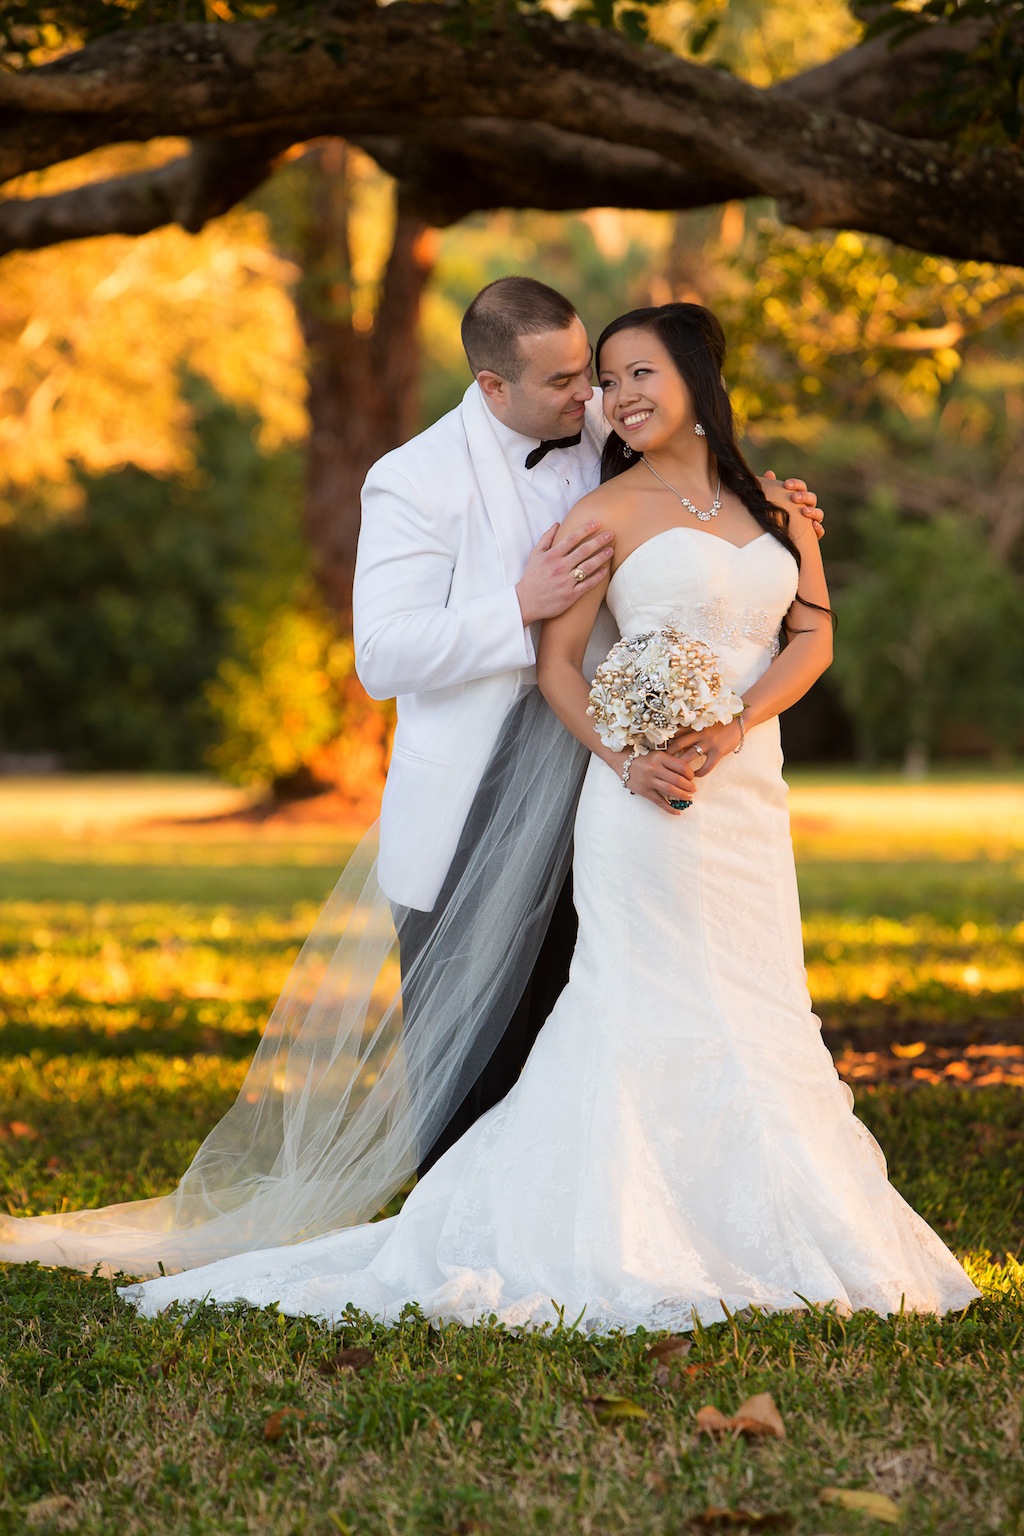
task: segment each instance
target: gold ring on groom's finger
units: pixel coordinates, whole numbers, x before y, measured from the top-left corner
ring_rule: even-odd
[[[576,584],[579,584],[586,579],[586,573],[582,566],[577,566],[572,573]]]

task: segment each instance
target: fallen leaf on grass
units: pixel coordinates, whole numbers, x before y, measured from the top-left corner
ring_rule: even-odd
[[[753,1438],[772,1437],[784,1439],[786,1434],[783,1422],[771,1394],[761,1392],[743,1402],[731,1418],[712,1405],[707,1405],[698,1411],[696,1416],[698,1431],[712,1435],[719,1434],[747,1435]]]
[[[180,1352],[175,1352],[148,1367],[148,1374],[155,1380],[162,1379],[166,1380],[173,1372],[180,1359]]]
[[[371,1349],[363,1347],[350,1347],[341,1349],[332,1359],[319,1363],[317,1369],[320,1374],[327,1375],[339,1374],[345,1372],[360,1373],[368,1368],[374,1361],[374,1353]]]
[[[0,1123],[0,1139],[12,1138],[19,1139],[29,1139],[34,1140],[39,1139],[40,1133],[30,1124],[16,1120],[12,1120],[4,1125]]]
[[[72,1511],[75,1506],[73,1498],[66,1495],[51,1495],[36,1501],[26,1506],[22,1512],[26,1523],[31,1526],[41,1525]]]
[[[786,1530],[792,1526],[792,1517],[787,1511],[757,1512],[743,1508],[731,1509],[712,1506],[701,1515],[694,1518],[690,1523],[693,1528],[719,1530],[734,1527],[754,1528],[760,1530]]]
[[[647,1348],[646,1357],[655,1364],[655,1380],[658,1385],[667,1385],[673,1372],[678,1372],[682,1369],[685,1358],[693,1348],[692,1340],[684,1336],[674,1335]]]
[[[681,1335],[673,1335],[648,1347],[646,1353],[648,1358],[666,1364],[670,1359],[683,1357],[689,1354],[694,1346],[691,1338]]]
[[[647,1418],[647,1413],[641,1406],[631,1399],[620,1396],[596,1396],[583,1399],[584,1404],[601,1424],[629,1418]]]
[[[712,1405],[706,1405],[697,1411],[696,1418],[697,1427],[700,1432],[711,1434],[723,1434],[732,1433],[734,1429],[733,1420],[724,1415],[718,1408]]]
[[[297,1408],[284,1408],[276,1411],[268,1417],[263,1426],[263,1435],[266,1440],[274,1442],[280,1440],[290,1428],[298,1427],[306,1421],[307,1416],[304,1410]]]
[[[870,1491],[830,1487],[822,1490],[820,1496],[822,1502],[839,1505],[845,1508],[856,1510],[888,1524],[898,1524],[900,1517],[899,1506],[886,1496]]]
[[[905,1045],[893,1043],[889,1046],[893,1055],[901,1059],[914,1059],[925,1053],[927,1046],[924,1041],[917,1041]]]

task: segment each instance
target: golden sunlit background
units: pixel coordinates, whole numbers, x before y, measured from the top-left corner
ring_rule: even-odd
[[[531,273],[570,293],[593,333],[623,308],[686,296],[714,306],[731,336],[729,381],[755,467],[805,477],[828,512],[827,560],[841,626],[834,670],[785,723],[790,761],[900,765],[919,776],[935,758],[1007,763],[1024,736],[1024,500],[1019,489],[1024,466],[1024,283],[1019,269],[924,255],[860,233],[808,234],[780,225],[768,203],[754,200],[683,215],[601,209],[574,215],[519,212],[475,216],[440,232],[424,225],[403,234],[422,289],[397,320],[384,312],[383,277],[396,240],[393,182],[364,154],[332,144],[299,148],[258,194],[193,237],[172,226],[139,238],[95,238],[7,256],[0,266],[0,752],[8,767],[215,772],[288,795],[328,785],[364,808],[379,790],[390,722],[354,686],[345,623],[348,567],[330,554],[331,520],[351,519],[373,443],[383,450],[456,404],[469,379],[458,339],[459,316],[475,290],[507,270]],[[762,86],[826,60],[856,39],[856,25],[840,0],[808,8],[781,3],[720,7],[715,58]],[[36,195],[166,162],[182,149],[175,140],[105,150],[9,185],[10,195]],[[677,2],[657,16],[662,35],[680,45],[699,7]],[[338,367],[318,379],[307,346],[331,348]],[[334,447],[306,465],[311,430]]]

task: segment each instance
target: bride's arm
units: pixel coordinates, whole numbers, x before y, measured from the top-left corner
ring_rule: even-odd
[[[583,672],[584,656],[596,618],[610,581],[606,574],[599,584],[586,593],[557,618],[546,620],[542,628],[537,664],[538,683],[544,697],[567,729],[620,777],[631,753],[609,749],[601,740],[587,711],[590,685]],[[635,759],[630,768],[628,790],[650,800],[671,815],[681,814],[667,805],[669,799],[693,799],[694,783],[691,764],[661,751]],[[600,517],[606,528],[615,528],[605,508],[586,514]],[[563,528],[577,521],[576,509]]]
[[[744,694],[743,731],[778,715],[797,702],[829,667],[833,654],[831,617],[828,611],[828,591],[814,524],[801,515],[790,513],[788,533],[799,550],[801,563],[797,597],[786,616],[787,645],[768,669]],[[683,752],[698,742],[708,755],[696,777],[706,775],[724,755],[741,745],[741,727],[736,720],[695,733],[687,732],[673,741],[672,752]]]

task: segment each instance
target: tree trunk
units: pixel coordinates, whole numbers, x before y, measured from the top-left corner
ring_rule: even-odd
[[[359,493],[367,471],[377,459],[412,436],[418,426],[420,353],[418,329],[422,295],[435,263],[436,233],[398,200],[394,239],[375,319],[354,311],[349,238],[348,147],[336,140],[319,149],[312,172],[309,217],[304,240],[305,279],[300,289],[299,308],[309,354],[309,397],[310,432],[304,524],[311,548],[315,580],[344,632],[351,628],[352,587],[359,522]]]
[[[419,320],[422,296],[434,266],[437,234],[404,205],[399,188],[394,237],[375,314],[356,308],[349,231],[350,200],[349,149],[341,140],[327,142],[307,159],[307,215],[297,254],[305,272],[297,301],[309,355],[309,441],[303,522],[310,548],[312,574],[342,636],[351,634],[353,581],[360,514],[360,490],[368,469],[377,459],[409,438],[419,427]],[[332,789],[346,805],[368,809],[379,794],[390,746],[393,709],[368,699],[353,672],[340,684],[337,702],[341,733],[273,789],[278,801],[296,800]]]

